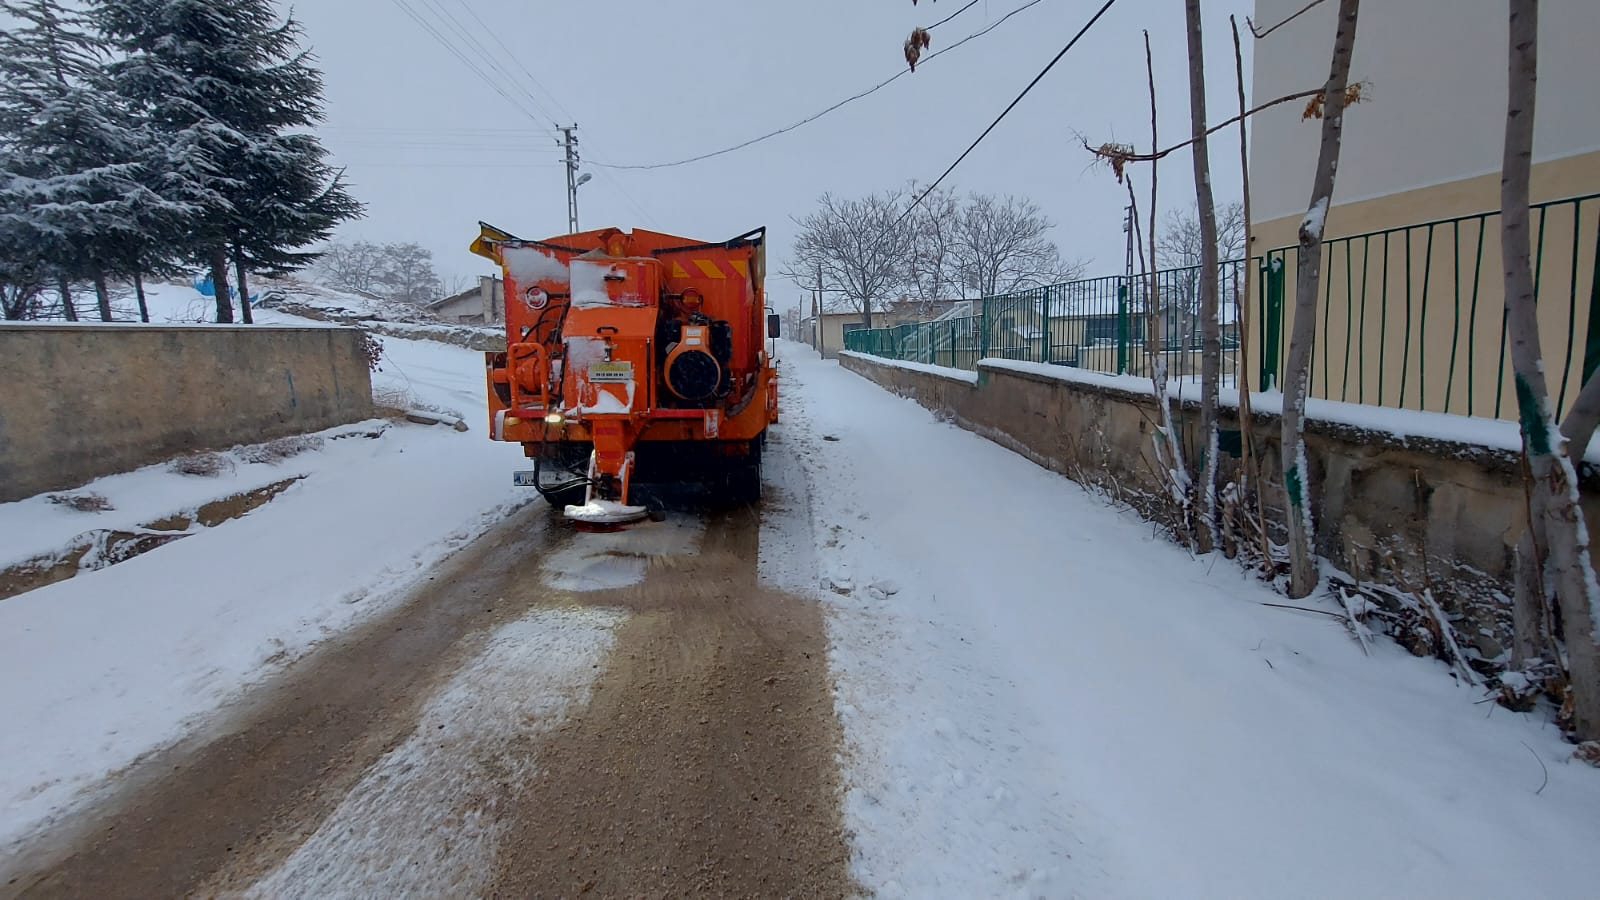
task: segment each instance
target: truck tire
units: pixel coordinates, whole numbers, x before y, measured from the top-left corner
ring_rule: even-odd
[[[760,502],[762,495],[762,454],[763,438],[758,438],[751,442],[749,455],[732,468],[727,477],[726,494],[731,503],[737,505],[753,505]]]

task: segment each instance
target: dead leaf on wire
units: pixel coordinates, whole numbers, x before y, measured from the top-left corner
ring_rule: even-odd
[[[1325,91],[1318,91],[1308,102],[1302,114],[1302,120],[1321,119],[1324,113],[1324,107]],[[1345,106],[1352,106],[1362,102],[1365,98],[1365,85],[1362,81],[1347,86],[1344,95]]]
[[[919,27],[913,29],[904,46],[905,57],[913,73],[923,51],[931,45],[931,36],[925,28]]]

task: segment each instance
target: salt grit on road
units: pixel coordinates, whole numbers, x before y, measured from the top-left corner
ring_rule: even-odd
[[[884,897],[1593,896],[1591,856],[1600,839],[1600,772],[1568,761],[1571,750],[1546,721],[1481,704],[1481,692],[1454,683],[1443,666],[1380,642],[1369,659],[1333,619],[1260,606],[1278,598],[1225,561],[1194,560],[1134,517],[993,443],[948,424],[797,344],[780,346],[786,417],[771,452],[771,479],[788,500],[769,531],[791,537],[790,549],[763,547],[763,573],[789,584],[805,578],[812,548],[792,549],[807,529],[828,588],[808,585],[830,605],[830,662],[845,736],[846,825],[854,834],[854,875],[870,890]],[[810,485],[811,508],[792,500]]]
[[[531,499],[508,476],[522,459],[517,447],[486,440],[481,353],[437,343],[383,338],[385,357],[374,388],[420,405],[461,413],[471,431],[377,421],[324,433],[319,447],[275,462],[254,462],[248,449],[224,454],[227,470],[215,479],[178,474],[161,465],[97,480],[81,489],[105,496],[114,509],[86,514],[37,498],[0,505],[0,542],[19,558],[56,549],[62,540],[87,530],[124,528],[191,509],[207,500],[290,478],[300,479],[264,507],[128,561],[0,601],[0,856],[83,800],[116,770],[192,731],[243,689],[354,623],[386,609],[435,564]],[[169,286],[152,290],[153,313],[193,302],[194,291]],[[261,320],[312,324],[263,310]]]
[[[528,752],[527,740],[561,724],[568,708],[585,704],[597,668],[610,650],[621,612],[601,609],[536,610],[496,630],[485,648],[428,701],[411,736],[372,766],[330,817],[280,865],[242,894],[247,898],[312,897],[482,896],[492,876],[506,826],[496,806],[535,774],[536,757]]]

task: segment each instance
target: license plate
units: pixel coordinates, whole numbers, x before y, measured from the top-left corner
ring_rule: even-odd
[[[537,487],[536,472],[529,470],[527,471],[514,471],[513,476],[514,486],[525,487]]]
[[[633,381],[633,367],[631,362],[607,362],[591,364],[588,368],[588,382],[593,383],[624,383]]]

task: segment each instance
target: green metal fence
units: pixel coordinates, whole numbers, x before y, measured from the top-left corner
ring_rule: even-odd
[[[1515,404],[1506,336],[1499,212],[1487,212],[1335,239],[1323,244],[1323,272],[1311,395],[1339,401],[1497,418],[1514,418]],[[1541,341],[1551,398],[1563,412],[1600,361],[1600,317],[1595,317],[1597,249],[1600,245],[1600,194],[1539,203],[1532,208],[1532,239]],[[1298,255],[1294,247],[1273,251],[1257,260],[1265,339],[1260,355],[1260,384],[1282,383]]]
[[[1330,400],[1508,419],[1515,412],[1506,342],[1498,212],[1487,212],[1326,241],[1310,395]],[[973,370],[981,358],[1003,358],[1085,368],[1103,373],[1149,374],[1148,340],[1155,337],[1172,376],[1197,381],[1200,367],[1199,268],[1156,271],[1158,317],[1148,316],[1149,276],[1088,278],[969,302],[942,320],[847,333],[846,350]],[[1600,361],[1600,298],[1600,193],[1537,204],[1533,209],[1533,241],[1542,343],[1552,397],[1563,411]],[[1225,261],[1218,269],[1226,385],[1248,364],[1254,388],[1277,387],[1282,379],[1292,312],[1298,250],[1289,246],[1250,260]],[[1238,326],[1244,302],[1254,302],[1250,347],[1241,347]]]
[[[1159,316],[1149,317],[1149,276],[1110,276],[1036,287],[1005,295],[963,302],[948,316],[934,321],[851,331],[845,335],[845,349],[885,357],[975,370],[979,358],[1000,358],[1088,368],[1106,372],[1143,374],[1150,368],[1147,344],[1154,329],[1172,376],[1198,380],[1201,357],[1202,332],[1199,314],[1200,267],[1188,267],[1155,272]],[[1237,326],[1245,285],[1245,260],[1223,262],[1218,273],[1222,313],[1225,378],[1231,379],[1243,362]]]

